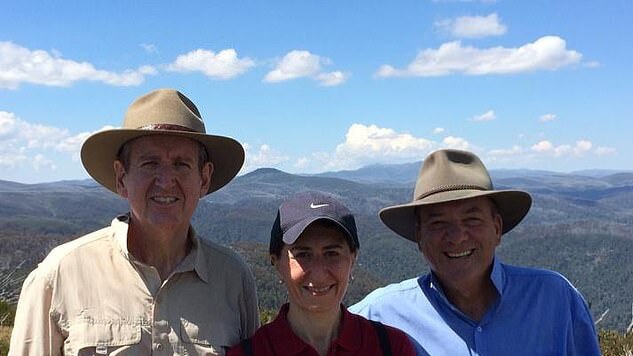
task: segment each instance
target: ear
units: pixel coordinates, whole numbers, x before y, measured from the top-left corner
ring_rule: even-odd
[[[495,233],[497,237],[497,241],[496,245],[498,246],[501,242],[503,227],[503,221],[501,215],[497,212],[494,216],[493,221],[495,229]]]
[[[211,178],[214,171],[214,167],[213,163],[209,162],[206,162],[202,168],[201,171],[201,179],[200,198],[201,198],[206,195],[207,191],[208,192],[211,181]]]
[[[418,249],[421,253],[423,251],[422,248],[422,241],[421,224],[420,224],[418,215],[416,213],[415,218],[415,227],[414,231],[415,235],[415,241],[418,247]]]
[[[124,198],[128,198],[128,192],[124,182],[126,175],[125,169],[121,161],[115,160],[113,164],[114,171],[115,175],[115,180],[117,193]]]

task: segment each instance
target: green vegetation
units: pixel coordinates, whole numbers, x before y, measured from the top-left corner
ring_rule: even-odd
[[[599,333],[601,352],[603,356],[633,356],[633,333],[629,333],[621,334],[614,331],[600,330]]]

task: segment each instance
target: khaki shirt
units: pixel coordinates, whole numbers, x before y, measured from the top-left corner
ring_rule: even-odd
[[[25,280],[18,304],[9,355],[224,355],[225,349],[252,335],[259,325],[256,291],[253,276],[243,261],[232,251],[206,240],[199,239],[191,227],[192,250],[163,283],[157,270],[134,259],[127,249],[127,216],[114,218],[110,226],[57,247],[42,262]]]

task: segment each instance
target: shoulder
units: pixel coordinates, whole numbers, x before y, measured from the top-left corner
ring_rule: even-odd
[[[541,294],[546,294],[560,298],[564,297],[584,300],[577,288],[564,276],[558,272],[546,269],[514,266],[502,264],[508,280],[507,282],[514,288],[525,291],[532,289],[539,290]]]
[[[573,287],[570,281],[560,273],[552,270],[537,268],[515,266],[502,264],[505,273],[511,282],[517,281],[515,282],[530,283],[528,282],[564,287]]]
[[[414,296],[422,292],[419,285],[419,277],[408,279],[401,282],[388,285],[377,289],[371,292],[363,299],[349,308],[352,312],[356,313],[366,307],[382,304],[391,304],[395,299],[401,302],[405,302]]]
[[[198,237],[200,251],[206,262],[206,267],[211,274],[217,276],[222,275],[228,278],[240,278],[253,279],[251,271],[247,264],[239,254],[231,248],[223,246],[204,238]]]
[[[48,271],[59,268],[61,264],[79,255],[83,256],[98,253],[102,250],[103,244],[107,244],[111,243],[113,234],[111,227],[106,227],[101,229],[60,245],[52,249],[51,251],[39,265],[38,269],[45,271]]]

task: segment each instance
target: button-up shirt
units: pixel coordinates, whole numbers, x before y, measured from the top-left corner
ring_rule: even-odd
[[[533,355],[600,355],[599,347],[593,320],[586,304],[580,293],[561,275],[551,271],[505,265],[494,260],[490,278],[497,292],[497,299],[479,321],[472,320],[453,305],[447,298],[433,273],[382,288],[371,293],[360,302],[350,307],[350,311],[401,329],[409,334],[422,347],[417,352],[422,355],[445,356],[475,355],[480,356]]]
[[[285,304],[281,309],[277,317],[272,322],[261,327],[250,340],[253,354],[257,356],[291,356],[295,355],[308,356],[319,356],[318,352],[310,345],[297,336],[293,331],[287,319],[289,304]],[[350,313],[341,305],[342,316],[337,339],[333,341],[327,354],[329,356],[349,356],[356,355],[367,356],[382,355],[382,349],[376,329],[367,319]],[[402,356],[415,356],[415,351],[407,335],[401,331],[385,325],[385,329],[393,355]],[[240,356],[247,355],[241,344],[229,349],[227,356]]]
[[[212,242],[198,238],[191,227],[188,233],[193,247],[166,280],[162,280],[156,269],[137,260],[127,250],[128,216],[121,216],[114,219],[110,226],[55,248],[25,280],[18,304],[9,355],[223,355],[226,348],[253,334],[259,323],[254,279],[249,269],[237,254]]]

